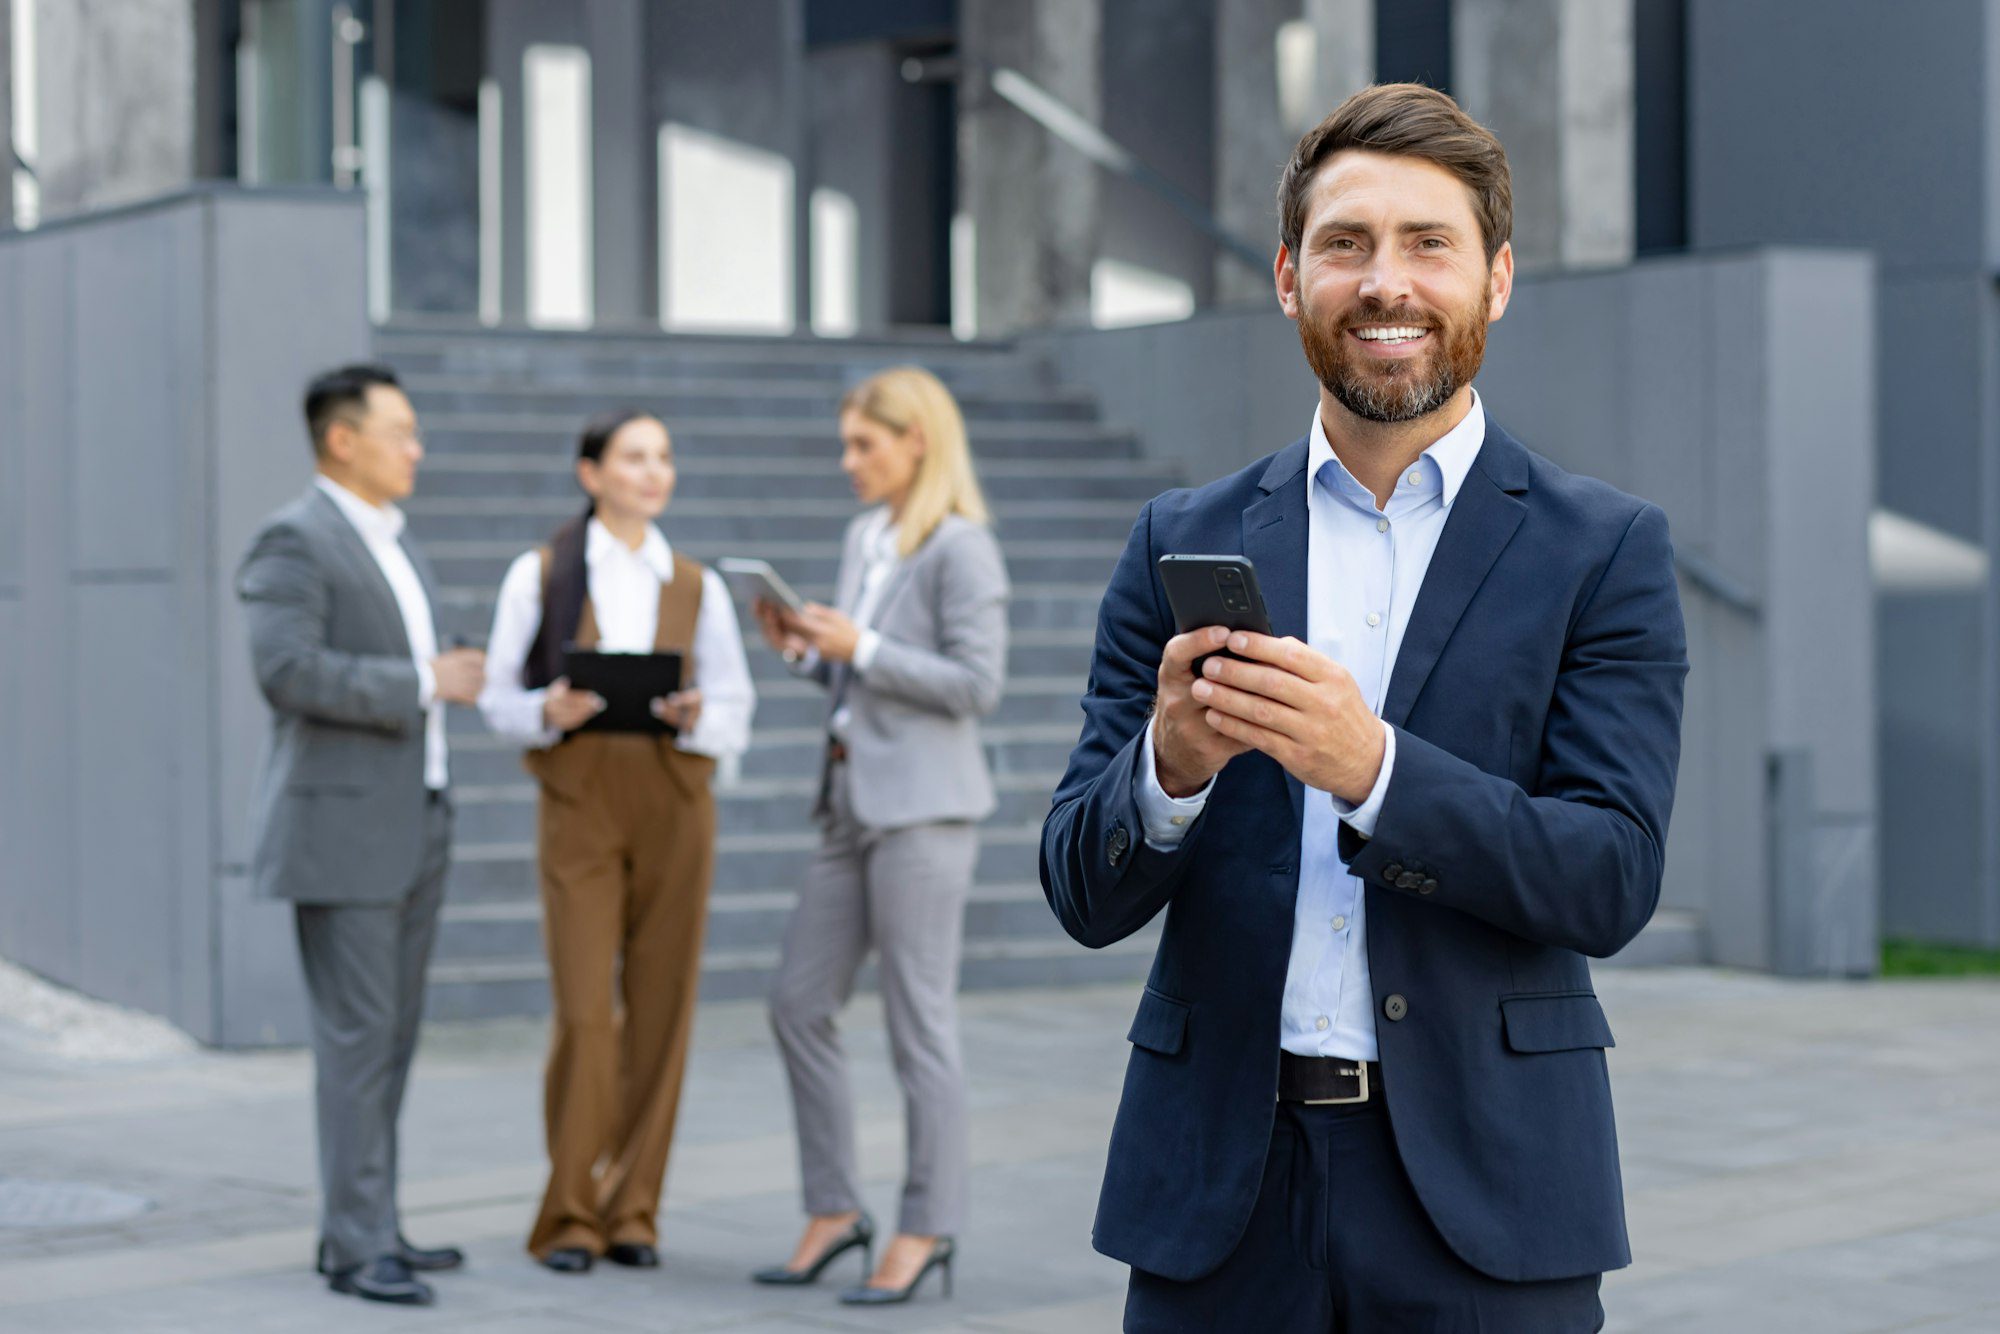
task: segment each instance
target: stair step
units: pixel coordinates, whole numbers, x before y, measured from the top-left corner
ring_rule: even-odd
[[[1106,951],[1086,951],[1063,936],[1041,895],[1038,863],[1042,816],[1077,739],[1101,592],[1143,502],[1176,483],[1176,473],[1141,459],[1131,432],[1104,424],[1092,396],[1062,383],[1048,359],[999,342],[965,344],[927,333],[847,340],[474,329],[457,322],[410,320],[377,332],[377,355],[399,369],[423,422],[427,453],[418,493],[405,507],[440,579],[439,630],[484,641],[499,583],[510,563],[581,509],[572,467],[577,433],[595,411],[629,405],[659,413],[672,431],[680,467],[677,495],[663,525],[677,547],[702,560],[745,553],[770,559],[807,595],[829,599],[855,503],[837,465],[839,395],[866,373],[910,362],[933,368],[959,397],[1014,581],[1007,690],[981,732],[1000,807],[985,825],[966,920],[965,987],[1138,979],[1149,967],[1156,929]],[[810,818],[824,748],[825,691],[793,675],[753,634],[747,651],[760,694],[751,747],[718,784],[719,836],[701,994],[713,998],[763,995],[768,990],[785,924],[821,834]],[[474,710],[449,713],[458,809],[457,843],[428,1005],[438,1018],[544,1014],[548,1003],[534,856],[536,787],[522,769],[519,743],[488,733]]]

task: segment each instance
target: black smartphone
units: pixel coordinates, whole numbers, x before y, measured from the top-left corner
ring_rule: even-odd
[[[1268,635],[1273,633],[1252,562],[1242,555],[1169,554],[1158,559],[1157,565],[1174,617],[1176,634],[1216,625]],[[1192,665],[1193,674],[1199,677],[1210,654],[1201,656]]]

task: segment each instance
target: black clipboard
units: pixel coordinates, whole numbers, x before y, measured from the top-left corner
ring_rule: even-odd
[[[681,687],[685,655],[675,652],[637,654],[596,652],[567,645],[564,654],[565,673],[572,689],[594,692],[605,700],[606,707],[571,733],[636,733],[652,735],[677,735],[677,730],[651,713],[651,700],[676,693]]]

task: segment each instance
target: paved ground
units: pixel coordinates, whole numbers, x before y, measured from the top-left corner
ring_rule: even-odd
[[[538,1026],[440,1026],[426,1035],[406,1120],[406,1209],[415,1239],[466,1244],[470,1271],[442,1278],[437,1309],[394,1311],[328,1295],[306,1268],[314,1233],[307,1062],[300,1052],[237,1055],[97,1046],[88,1057],[0,1018],[0,1178],[83,1182],[140,1193],[155,1207],[121,1224],[0,1232],[0,1328],[18,1334],[70,1331],[596,1331],[970,1331],[1056,1334],[1117,1329],[1123,1271],[1088,1250],[1088,1229],[1134,996],[1128,987],[977,995],[967,1000],[966,1033],[974,1081],[975,1204],[955,1297],[876,1314],[846,1312],[824,1289],[773,1293],[743,1281],[749,1268],[783,1258],[796,1226],[796,1173],[779,1070],[756,1007],[718,1004],[704,1011],[664,1222],[664,1268],[563,1279],[534,1267],[519,1250],[538,1184]],[[1621,1044],[1613,1054],[1637,1265],[1607,1283],[1609,1330],[1761,1334],[1920,1330],[1935,1334],[2000,1332],[2000,984],[1975,982],[1783,983],[1715,971],[1606,971],[1599,984]],[[874,1000],[862,999],[851,1012],[871,1199],[878,1216],[891,1214],[901,1129]]]

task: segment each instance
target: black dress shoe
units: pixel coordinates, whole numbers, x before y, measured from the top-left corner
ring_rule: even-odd
[[[358,1296],[368,1300],[407,1305],[430,1305],[434,1300],[434,1292],[428,1285],[414,1276],[406,1263],[396,1255],[379,1257],[365,1265],[333,1272],[329,1277],[329,1286],[334,1291]]]
[[[433,1272],[459,1269],[466,1262],[463,1252],[457,1247],[420,1248],[398,1234],[398,1256],[415,1272]]]
[[[456,1247],[427,1249],[415,1247],[399,1234],[397,1255],[414,1272],[434,1272],[458,1269],[464,1264],[464,1254]],[[322,1275],[330,1275],[332,1271],[327,1258],[327,1245],[323,1237],[318,1244],[315,1270]]]
[[[951,1237],[941,1237],[935,1243],[932,1253],[909,1283],[901,1288],[880,1288],[866,1285],[844,1291],[838,1297],[842,1304],[857,1306],[897,1304],[908,1302],[925,1276],[935,1268],[941,1271],[942,1295],[949,1299],[952,1291],[952,1264],[955,1248]]]
[[[657,1268],[660,1263],[658,1252],[653,1245],[642,1243],[615,1243],[608,1248],[605,1257],[610,1262],[621,1266],[640,1268]]]
[[[759,1284],[792,1286],[813,1284],[831,1262],[850,1249],[861,1248],[863,1256],[864,1273],[872,1271],[872,1243],[875,1235],[872,1220],[864,1211],[853,1224],[803,1269],[794,1270],[784,1266],[776,1266],[753,1272],[753,1281]]]
[[[559,1248],[540,1258],[540,1264],[555,1272],[567,1274],[587,1274],[595,1263],[593,1253],[581,1248]]]

